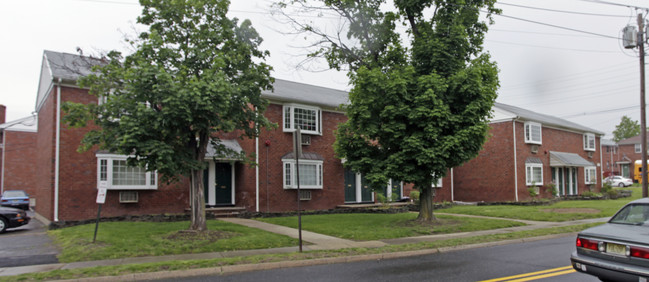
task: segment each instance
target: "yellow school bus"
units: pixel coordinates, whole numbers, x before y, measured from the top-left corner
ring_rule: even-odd
[[[633,176],[634,180],[638,182],[638,183],[642,183],[642,161],[640,160],[636,160],[634,166],[634,174]],[[649,167],[649,160],[647,160],[647,163]]]

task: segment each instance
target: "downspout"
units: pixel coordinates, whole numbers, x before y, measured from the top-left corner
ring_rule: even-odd
[[[603,186],[603,181],[604,177],[603,162],[602,147],[601,138],[603,137],[600,137],[600,144],[599,148],[600,154],[600,193]],[[612,162],[612,158],[611,156],[611,160]],[[595,139],[596,141],[596,138]]]
[[[518,196],[518,186],[517,165],[517,147],[516,132],[515,127],[516,119],[513,119],[512,123],[513,129],[513,135],[514,163],[514,174],[515,194],[515,201],[517,202],[519,201]]]
[[[454,172],[452,167],[451,170],[451,199],[452,204],[454,201]]]
[[[57,85],[56,118],[55,157],[55,164],[54,187],[54,221],[57,222],[59,221],[58,217],[59,195],[59,187],[60,175],[59,171],[60,165],[60,138],[61,124],[60,126],[61,118],[61,85],[62,79],[59,77]]]
[[[5,170],[5,157],[6,137],[6,131],[4,130],[2,130],[3,137],[1,138],[3,139],[2,142],[2,170],[1,175],[2,181],[0,184],[0,193],[3,193],[4,191]]]
[[[260,212],[259,205],[259,199],[260,201],[259,192],[259,143],[259,139],[257,136],[255,139],[255,149],[256,161],[255,172],[255,176],[256,182],[255,180],[256,190],[256,213]]]

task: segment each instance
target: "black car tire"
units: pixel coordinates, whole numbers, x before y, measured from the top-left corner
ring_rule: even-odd
[[[7,220],[1,217],[0,218],[0,233],[4,233],[8,226],[8,224]]]
[[[621,187],[625,187],[624,183],[619,183],[619,185],[617,186]]]

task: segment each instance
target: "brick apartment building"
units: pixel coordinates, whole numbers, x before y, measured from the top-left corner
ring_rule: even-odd
[[[34,150],[36,140],[37,124],[36,116],[31,116],[8,122],[4,122],[6,107],[0,104],[0,153],[1,157],[0,166],[0,191],[11,190],[25,190],[28,194],[33,195],[35,191],[35,176],[37,172],[35,167],[32,162],[38,153]]]
[[[295,165],[292,155],[292,136],[296,124],[309,125],[302,128],[304,159],[300,160],[302,197],[301,205],[304,210],[327,210],[346,204],[371,203],[376,201],[376,191],[387,195],[394,194],[399,198],[408,196],[413,186],[392,180],[384,187],[372,190],[361,175],[344,169],[341,160],[335,157],[332,146],[337,125],[347,119],[339,106],[348,102],[347,92],[282,80],[276,80],[273,92],[263,92],[262,96],[271,102],[264,115],[279,126],[272,130],[262,129],[257,139],[241,139],[231,134],[219,134],[222,144],[236,151],[255,153],[257,166],[252,167],[237,159],[225,158],[215,159],[211,150],[206,158],[209,167],[204,174],[206,205],[211,212],[241,210],[256,212],[280,212],[296,210]],[[35,155],[31,157],[36,171],[31,177],[30,193],[36,200],[35,211],[51,221],[74,221],[94,218],[97,209],[96,198],[98,185],[106,185],[109,191],[101,214],[105,217],[186,212],[189,208],[189,184],[187,180],[169,184],[160,182],[157,173],[125,166],[125,156],[100,151],[76,152],[81,140],[89,128],[71,128],[61,122],[62,115],[60,105],[65,102],[97,103],[97,98],[77,86],[76,79],[90,73],[90,67],[101,62],[95,59],[57,52],[44,51],[36,105],[38,116],[38,130],[35,134]],[[555,182],[563,195],[576,194],[595,186],[601,176],[599,140],[602,133],[564,120],[497,103],[491,125],[491,136],[478,157],[462,166],[452,169],[437,185],[436,201],[516,201],[529,199],[527,187]]]
[[[264,115],[279,126],[272,130],[261,130],[260,137],[253,139],[241,139],[231,134],[220,134],[222,144],[236,151],[256,153],[258,166],[251,167],[240,160],[226,158],[214,159],[213,150],[205,157],[209,167],[204,174],[206,205],[210,210],[241,210],[263,212],[295,211],[296,207],[295,163],[292,156],[292,136],[296,124],[309,124],[308,128],[302,128],[304,160],[300,160],[302,208],[306,210],[327,210],[344,204],[375,203],[375,194],[360,175],[343,169],[341,160],[336,158],[333,151],[334,132],[338,124],[347,119],[339,106],[348,102],[347,92],[282,80],[276,80],[273,92],[265,92],[261,95],[271,102]],[[97,103],[97,98],[75,85],[78,77],[89,74],[92,65],[102,63],[95,59],[57,52],[44,51],[36,105],[39,127],[36,136],[36,148],[39,153],[35,158],[36,169],[42,173],[36,174],[33,196],[37,199],[36,212],[53,221],[70,221],[88,219],[95,217],[97,187],[103,182],[108,188],[107,200],[102,209],[102,216],[109,217],[114,216],[170,213],[183,213],[189,208],[189,184],[187,180],[170,184],[160,183],[157,173],[125,166],[125,156],[100,151],[76,152],[81,140],[88,128],[71,128],[61,122],[62,114],[60,105],[66,102]],[[409,195],[411,186],[392,180],[383,190],[387,195],[396,194],[398,198]],[[450,200],[450,194],[439,190],[438,201]]]
[[[620,175],[628,177],[629,170],[628,161],[625,161],[619,151],[618,144],[612,140],[606,139],[601,139],[602,157],[602,163],[603,177],[607,177],[613,175]]]
[[[637,182],[641,176],[639,171],[635,164],[638,164],[639,168],[642,162],[641,135],[636,136],[621,140],[617,144],[619,151],[620,159],[616,163],[618,166],[620,171],[620,175],[633,179]]]
[[[593,188],[597,192],[601,183],[601,157],[600,140],[603,133],[562,119],[503,104],[496,103],[490,125],[490,137],[477,157],[461,166],[453,169],[453,187],[454,201],[514,201],[527,200],[531,198],[528,188],[537,186],[540,197],[551,197],[544,187],[553,182],[558,189],[560,195],[576,195]]]

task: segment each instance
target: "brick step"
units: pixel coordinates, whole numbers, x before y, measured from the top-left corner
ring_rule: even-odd
[[[245,208],[239,207],[208,207],[205,212],[215,217],[236,217],[240,215],[241,213],[245,212]]]

